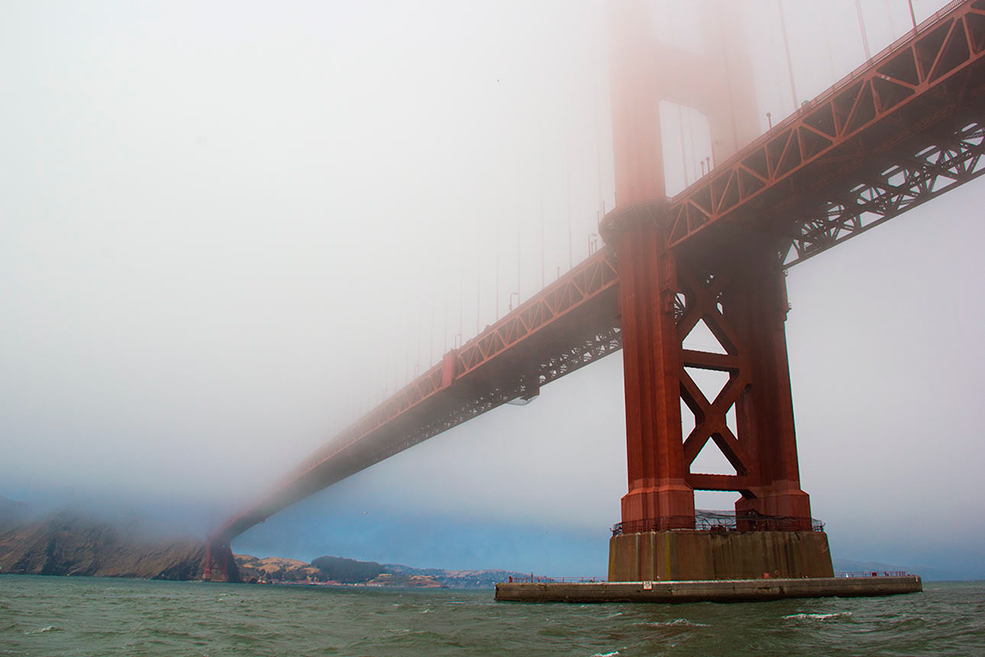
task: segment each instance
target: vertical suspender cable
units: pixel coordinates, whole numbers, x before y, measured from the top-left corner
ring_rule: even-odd
[[[478,336],[480,332],[480,316],[481,284],[481,250],[476,249],[476,281],[477,285],[476,304],[476,331],[475,335]]]
[[[571,202],[570,167],[570,158],[566,163],[566,188],[568,231],[569,271],[573,266],[573,237],[572,214]]]
[[[459,279],[460,283],[459,288],[460,317],[459,326],[459,330],[456,342],[457,342],[456,347],[460,347],[463,342],[464,328],[464,281],[465,277],[464,262],[460,262],[460,274]]]
[[[683,171],[684,171],[684,179],[685,187],[689,186],[689,178],[687,168],[687,160],[686,145],[684,135],[683,110],[681,105],[677,104],[677,108],[678,112],[679,132]]]
[[[698,175],[697,158],[694,137],[693,127],[690,108],[686,113],[690,145],[691,161],[694,168],[693,173],[696,180],[698,179]]]
[[[892,10],[889,4],[889,0],[883,0],[884,10],[885,11],[887,20],[889,23],[891,33],[892,41],[895,41],[898,36],[896,32],[895,23]]]
[[[777,5],[779,13],[783,43],[788,71],[791,93],[794,105],[794,110],[796,110],[799,104],[795,84],[794,74],[792,68],[792,61],[790,52],[782,0],[777,0]]]
[[[517,213],[517,247],[516,251],[517,271],[516,285],[517,303],[518,307],[521,302],[521,241],[521,221],[519,213]]]
[[[495,320],[498,321],[500,317],[500,238],[501,228],[498,216],[497,218],[496,223],[496,238],[495,277]]]
[[[601,170],[602,162],[601,137],[601,105],[599,97],[600,93],[602,71],[600,66],[598,73],[595,77],[593,94],[595,111],[595,141],[597,172],[598,194],[598,207],[601,207],[603,201],[602,176]],[[601,216],[599,216],[599,223],[601,220]]]
[[[862,41],[866,61],[870,60],[871,56],[867,36],[861,4],[861,0],[855,0],[858,20]]]
[[[832,50],[829,21],[827,17],[827,12],[824,12],[823,27],[825,41],[826,53],[832,82],[837,80],[836,68],[834,63]]]
[[[541,274],[541,289],[545,288],[545,227],[544,208],[543,189],[541,193],[540,210],[540,252]]]
[[[540,171],[538,191],[539,191],[539,211],[540,247],[541,290],[545,287],[546,274],[545,273],[545,205],[544,193],[545,183],[545,158],[542,144],[540,155]]]
[[[725,36],[725,28],[723,24],[722,12],[718,11],[718,30],[720,37],[720,41],[722,57],[722,63],[725,73],[725,81],[728,98],[729,112],[733,142],[732,153],[738,152],[740,148],[737,129],[732,76],[729,65],[729,41]],[[712,153],[712,162],[717,165],[714,140],[711,145]],[[742,29],[740,25],[734,25],[731,29]]]

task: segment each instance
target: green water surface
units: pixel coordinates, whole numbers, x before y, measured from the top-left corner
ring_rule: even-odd
[[[84,578],[64,578],[0,575],[0,655],[581,655],[586,656],[693,655],[985,655],[985,583],[927,583],[923,593],[880,598],[782,600],[762,603],[658,605],[630,604],[582,605],[495,603],[492,591],[410,590],[239,585]]]

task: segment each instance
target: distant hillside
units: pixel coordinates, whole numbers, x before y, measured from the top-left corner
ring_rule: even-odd
[[[154,543],[145,543],[128,536],[112,525],[70,511],[61,511],[37,521],[24,523],[0,532],[0,572],[20,574],[126,577],[154,579],[187,580],[201,577],[204,558],[204,545],[194,541],[178,541]]]
[[[275,557],[258,558],[250,555],[240,554],[234,554],[240,578],[244,582],[250,582],[263,580],[270,581],[292,582],[305,581],[312,578],[317,579],[321,574],[318,568],[306,562],[294,559]]]
[[[366,562],[345,558],[329,556],[323,556],[313,560],[311,565],[317,568],[325,579],[346,583],[364,582],[372,580],[389,571],[379,563],[373,562]]]
[[[396,575],[413,576],[426,576],[434,578],[444,587],[458,589],[493,589],[497,583],[508,581],[511,577],[515,579],[529,577],[529,573],[525,574],[516,571],[496,570],[455,570],[433,569],[418,569],[398,564],[385,564],[388,571]]]
[[[260,559],[251,555],[235,554],[235,559],[243,582],[294,583],[300,582],[344,584],[383,587],[451,588],[464,589],[485,589],[494,588],[496,583],[506,581],[511,577],[523,577],[521,573],[502,570],[485,570],[451,571],[440,569],[419,569],[397,564],[387,564],[330,556],[318,557],[310,564],[299,560],[271,557]]]

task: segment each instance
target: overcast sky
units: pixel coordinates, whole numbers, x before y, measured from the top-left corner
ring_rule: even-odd
[[[0,493],[44,507],[74,501],[137,508],[153,522],[200,535],[430,363],[586,256],[601,207],[612,209],[613,193],[603,5],[598,1],[474,2],[3,2],[0,12]],[[976,481],[985,451],[979,422],[982,301],[969,293],[982,272],[984,187],[975,182],[790,270],[788,332],[803,486],[827,526],[834,556],[984,571],[985,510]],[[503,407],[353,477],[248,532],[233,545],[237,551],[311,558],[326,553],[422,566],[511,568],[568,575],[605,573],[608,527],[617,521],[626,479],[621,356],[614,356],[553,384],[529,407]],[[775,0],[747,0],[739,26],[751,44],[762,129],[834,82],[865,59],[854,0],[784,1],[796,92],[789,85]],[[680,191],[710,150],[706,122],[696,111],[664,105],[668,192]],[[872,53],[903,34],[911,23],[906,0],[864,0],[864,20]],[[693,3],[657,3],[659,38],[693,54],[703,50]],[[734,495],[698,494],[699,508],[730,508]],[[919,21],[938,9],[944,0],[913,0]],[[681,152],[681,132],[695,136]]]

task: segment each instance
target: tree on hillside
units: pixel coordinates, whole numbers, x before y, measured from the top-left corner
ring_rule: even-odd
[[[322,556],[312,561],[312,565],[320,570],[325,579],[345,583],[358,583],[371,580],[388,571],[381,564],[374,562],[366,562],[331,556]]]

